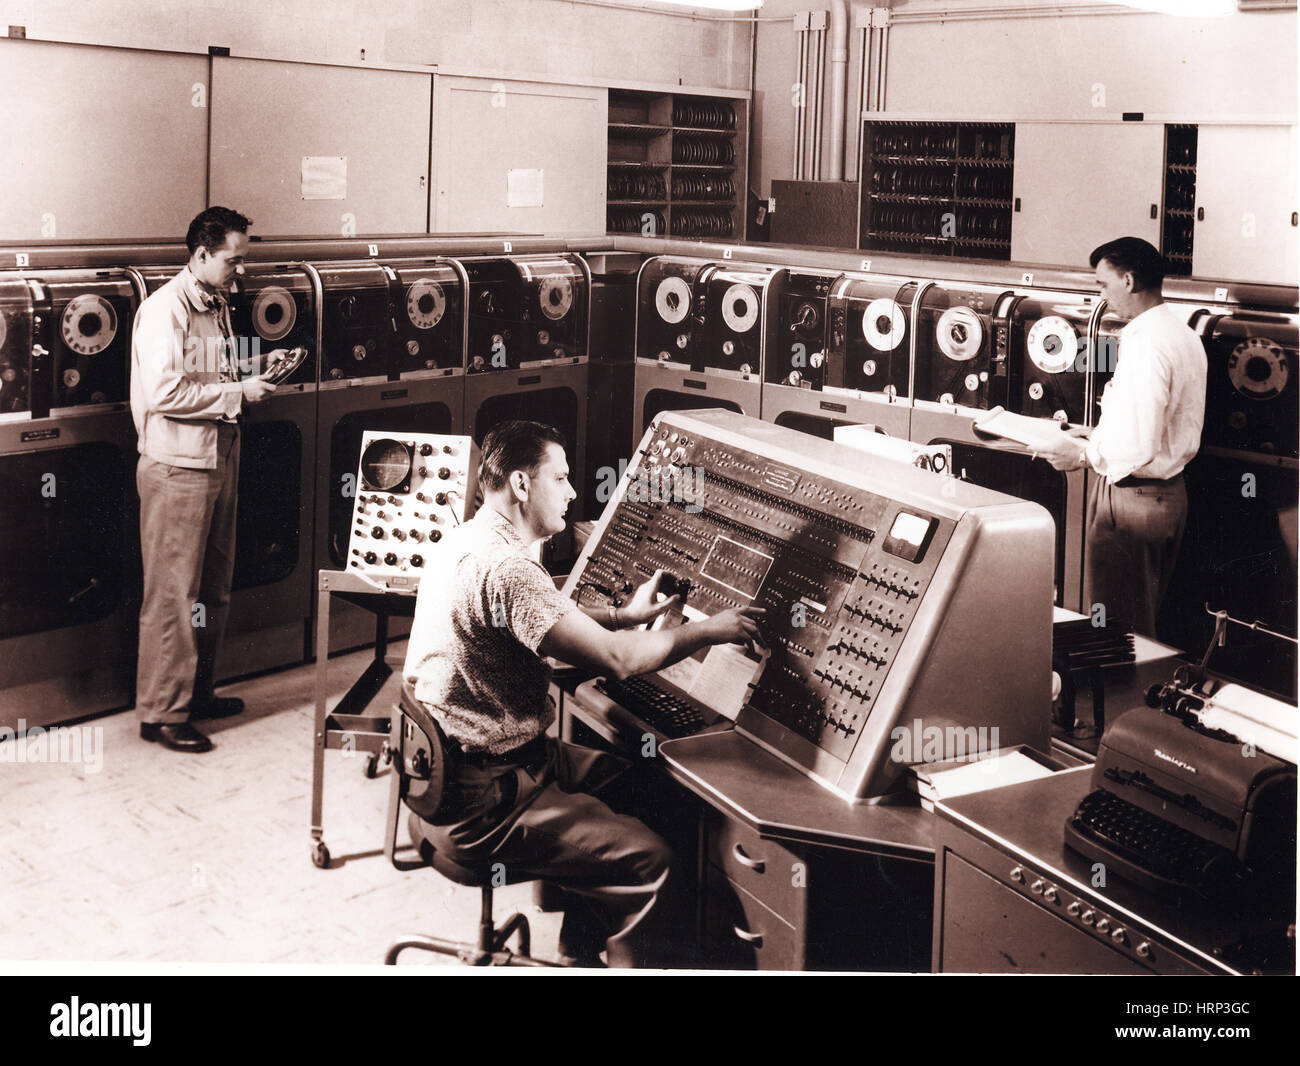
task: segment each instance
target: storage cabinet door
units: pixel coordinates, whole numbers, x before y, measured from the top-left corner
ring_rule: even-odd
[[[1297,230],[1290,221],[1296,206],[1296,127],[1274,126],[1200,126],[1198,132],[1196,206],[1193,252],[1194,276],[1284,284],[1297,284]]]
[[[607,91],[590,87],[495,81],[477,78],[439,76],[435,93],[435,180],[432,192],[433,232],[469,232],[553,234],[602,232],[605,224],[607,129]]]
[[[299,234],[331,236],[388,233],[426,233],[431,78],[429,74],[219,57],[214,60],[211,106],[211,202],[228,205],[252,217],[260,236]]]
[[[1087,268],[1090,250],[1107,241],[1126,234],[1143,238],[1160,247],[1160,209],[1163,187],[1164,126],[1085,123],[1016,123],[1014,194],[1020,208],[1012,214],[1012,261]]]

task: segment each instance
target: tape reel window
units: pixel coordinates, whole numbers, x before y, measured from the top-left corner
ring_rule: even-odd
[[[1015,126],[1008,123],[924,122],[865,122],[863,128],[860,248],[911,254],[1006,260],[1011,258],[1011,240]]]

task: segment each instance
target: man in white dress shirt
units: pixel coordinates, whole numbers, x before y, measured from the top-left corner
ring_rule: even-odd
[[[1116,370],[1102,397],[1102,415],[1089,436],[1063,433],[1059,445],[1043,454],[1058,471],[1088,466],[1095,474],[1088,493],[1084,577],[1084,610],[1090,612],[1103,604],[1107,620],[1127,620],[1136,632],[1154,637],[1160,605],[1167,591],[1179,551],[1187,514],[1187,496],[1182,470],[1200,447],[1206,395],[1206,358],[1202,344],[1182,314],[1162,301],[1164,263],[1157,249],[1140,238],[1123,237],[1095,248],[1090,258],[1102,296],[1112,312],[1129,321],[1120,332]]]

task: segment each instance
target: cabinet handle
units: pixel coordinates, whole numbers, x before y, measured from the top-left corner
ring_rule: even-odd
[[[1152,203],[1150,207],[1150,218],[1154,220],[1158,218],[1158,204]]]
[[[1196,217],[1199,222],[1204,220],[1204,207],[1198,207],[1197,210]]]
[[[1293,212],[1291,215],[1291,224],[1293,227],[1300,226],[1300,212]]]
[[[1021,198],[1017,197],[1014,200],[1014,212],[1021,212]]]
[[[765,861],[760,859],[753,859],[746,855],[740,844],[737,843],[733,845],[732,853],[734,858],[742,865],[760,874],[764,872],[765,868]]]
[[[757,948],[762,948],[763,937],[761,933],[753,933],[742,929],[738,926],[733,926],[733,932],[736,937],[743,942],[750,944]]]

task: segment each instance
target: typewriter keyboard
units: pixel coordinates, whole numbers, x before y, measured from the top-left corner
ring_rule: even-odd
[[[1103,862],[1112,872],[1155,893],[1165,895],[1193,892],[1212,895],[1238,870],[1234,854],[1105,790],[1096,790],[1084,798],[1066,826],[1066,844],[1085,855]]]

